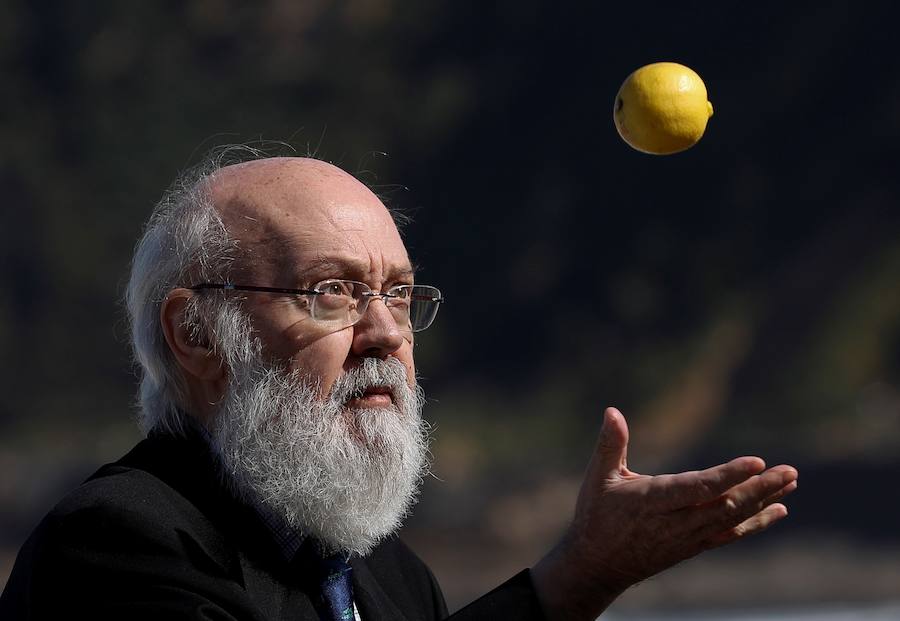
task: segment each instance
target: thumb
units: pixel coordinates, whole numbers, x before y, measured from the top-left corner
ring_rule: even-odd
[[[629,439],[628,427],[624,417],[618,409],[609,406],[604,412],[604,419],[591,463],[591,469],[594,473],[606,478],[614,477],[623,472],[626,468],[627,447]]]

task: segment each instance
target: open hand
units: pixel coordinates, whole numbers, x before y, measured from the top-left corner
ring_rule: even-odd
[[[536,591],[550,619],[593,619],[628,587],[703,551],[761,531],[787,515],[787,508],[778,501],[796,488],[798,473],[792,466],[782,465],[767,469],[759,457],[741,457],[706,470],[656,476],[642,475],[629,470],[626,463],[628,430],[624,417],[613,407],[604,412],[604,424],[579,494],[573,521],[559,545],[532,569]]]

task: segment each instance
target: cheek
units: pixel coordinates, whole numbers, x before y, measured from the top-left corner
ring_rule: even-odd
[[[291,367],[320,382],[320,396],[327,395],[333,383],[342,372],[347,362],[352,340],[352,331],[344,330],[319,339],[296,352],[291,358]]]
[[[399,350],[393,354],[398,360],[403,363],[407,370],[407,376],[408,384],[412,387],[415,383],[415,367],[412,346],[406,342]]]

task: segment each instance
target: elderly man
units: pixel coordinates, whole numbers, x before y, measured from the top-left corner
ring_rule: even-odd
[[[87,618],[92,619],[439,619],[447,616],[441,592],[428,568],[394,534],[413,502],[426,465],[427,439],[413,357],[414,334],[432,324],[442,299],[439,289],[415,282],[413,268],[390,212],[365,186],[335,166],[307,158],[270,158],[228,165],[213,162],[178,181],[157,207],[136,252],[127,297],[136,356],[142,368],[141,420],[148,437],[118,462],[105,466],[52,510],[22,549],[0,604],[3,619]],[[606,409],[601,433],[567,532],[548,556],[453,616],[460,619],[593,619],[629,586],[703,550],[762,530],[787,514],[779,500],[796,487],[797,471],[786,465],[766,470],[761,459],[746,456],[704,471],[652,477],[631,472],[625,463],[628,429],[621,412]]]

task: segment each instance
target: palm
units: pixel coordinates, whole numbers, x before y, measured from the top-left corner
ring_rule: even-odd
[[[619,594],[632,585],[705,550],[763,530],[787,514],[786,507],[776,502],[796,488],[797,471],[789,466],[779,466],[766,470],[763,460],[757,457],[741,457],[706,470],[655,476],[642,475],[629,470],[626,464],[628,430],[624,418],[617,410],[610,408],[605,413],[604,425],[579,495],[572,524],[557,549],[535,567],[536,583],[540,594],[544,577],[560,582],[577,575],[564,589],[567,609],[595,616]],[[586,590],[587,599],[579,602],[579,590]],[[579,618],[577,613],[557,618]],[[552,585],[547,597],[553,600]]]

